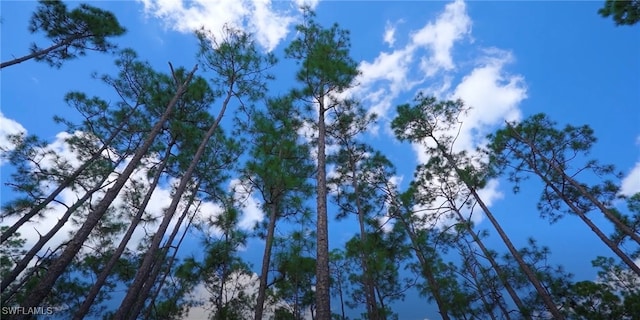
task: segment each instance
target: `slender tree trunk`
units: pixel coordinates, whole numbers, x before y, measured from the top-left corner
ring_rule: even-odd
[[[533,161],[527,159],[522,153],[515,151],[518,157],[524,159],[536,175],[540,177],[542,181],[554,191],[562,200],[598,237],[602,241],[632,270],[637,274],[640,275],[640,268],[610,239],[586,216],[586,212],[579,208],[551,181],[541,172],[539,170]],[[543,157],[535,147],[527,142],[512,128],[512,130],[519,140],[529,145],[533,152],[541,157],[545,162],[549,160]],[[567,178],[572,179],[562,172],[553,164],[551,164],[557,172],[562,174],[565,179]],[[578,183],[578,187],[582,187]]]
[[[324,320],[331,319],[330,294],[329,259],[328,224],[327,209],[326,157],[325,148],[326,143],[325,106],[322,97],[319,101],[318,132],[318,146],[317,163],[318,167],[317,176],[317,246],[316,273],[316,310],[318,318]]]
[[[543,155],[533,143],[520,135],[508,122],[507,124],[516,139],[529,147],[533,153],[538,155],[540,159],[552,168],[574,187],[581,194],[597,207],[605,216],[608,219],[620,230],[639,244],[640,244],[640,235],[636,233],[628,226],[619,220],[609,209],[604,206],[604,204],[597,199],[591,194],[585,190],[583,186],[571,177],[555,163]],[[538,175],[542,177],[539,173]]]
[[[463,255],[465,254],[462,248],[460,248],[460,252],[464,260],[463,264],[467,271],[471,276],[474,285],[481,301],[484,309],[488,313],[492,320],[496,320],[496,317],[491,306],[491,305],[485,296],[485,289],[480,281],[477,273],[474,269],[474,265],[480,269],[480,273],[487,279],[488,279],[487,273],[480,264],[474,253],[472,248],[468,241],[463,237],[464,244],[460,244],[460,246],[466,245],[468,249],[468,256],[466,257]],[[503,313],[506,319],[510,319],[508,312],[504,309],[500,297],[493,297],[493,301],[497,304]],[[458,211],[455,207],[454,211]]]
[[[378,311],[380,315],[380,319],[386,319],[386,315],[383,313],[386,309],[383,296],[380,292],[379,287],[376,287],[374,291],[374,298],[376,297],[375,294],[377,294],[377,298],[379,302],[380,307],[378,310]]]
[[[422,251],[421,246],[412,228],[402,215],[402,213],[398,213],[397,217],[406,230],[417,258],[421,266],[422,275],[426,280],[438,308],[440,314],[443,320],[450,320],[448,307],[440,293],[440,287],[433,273],[433,271],[429,266],[427,259]]]
[[[492,320],[496,320],[496,317],[491,306],[485,297],[485,293],[484,289],[480,283],[476,272],[474,271],[472,266],[465,262],[465,267],[467,268],[468,272],[471,276],[476,289],[481,301],[483,307]],[[504,314],[508,316],[508,312]],[[498,305],[500,303],[497,301]]]
[[[24,62],[31,59],[43,56],[59,48],[69,45],[74,41],[84,38],[92,37],[92,34],[88,35],[84,34],[79,34],[73,36],[47,48],[9,61],[3,62],[0,65],[0,69],[17,64]]]
[[[382,319],[378,309],[372,276],[368,264],[367,251],[363,250],[360,254],[360,260],[364,279],[365,295],[366,304],[368,316],[368,319],[373,320],[377,320]],[[355,201],[359,225],[360,231],[360,240],[363,247],[368,246],[367,241],[367,237],[365,228],[364,213],[361,203],[358,183],[356,163],[351,154],[349,163],[352,175],[352,188],[354,189]]]
[[[263,258],[259,283],[259,287],[254,318],[256,320],[262,320],[263,316],[264,304],[266,293],[268,274],[275,229],[276,221],[278,216],[279,200],[270,204],[271,210],[267,230],[267,234]]]
[[[555,193],[559,195],[562,199],[591,230],[628,266],[640,277],[640,267],[633,262],[625,253],[621,251],[619,247],[600,230],[587,216],[585,212],[575,206],[575,204],[565,197],[563,193],[543,175],[540,175],[545,183],[553,189]]]
[[[58,221],[51,230],[44,235],[40,237],[36,243],[15,266],[11,273],[2,279],[1,291],[5,293],[5,290],[25,269],[36,255],[46,244],[66,223],[73,213],[88,200],[100,189],[104,188],[103,184],[108,179],[108,175],[106,173],[103,178],[90,190],[85,193],[82,198],[78,199],[74,204],[67,208],[64,214]],[[3,295],[3,300],[6,301],[10,295]]]
[[[470,188],[471,193],[479,204],[507,247],[510,253],[514,258],[525,275],[532,284],[555,319],[561,320],[566,318],[560,312],[548,293],[543,286],[535,274],[523,259],[519,252],[515,248],[510,240],[491,212],[474,189]]]
[[[149,149],[162,129],[163,125],[167,121],[171,114],[175,105],[186,90],[188,85],[197,69],[197,64],[188,75],[185,81],[178,86],[175,94],[167,106],[161,118],[154,126],[142,145],[136,152],[127,166],[123,171],[116,181],[113,187],[107,191],[104,197],[100,202],[88,216],[83,224],[68,243],[65,249],[61,255],[51,263],[47,272],[43,278],[29,294],[29,299],[22,305],[25,307],[35,307],[39,306],[52,289],[56,281],[65,270],[79,251],[91,232],[98,223],[129,178]],[[18,319],[25,319],[26,315],[18,316]]]
[[[154,285],[159,274],[165,266],[164,261],[169,250],[172,246],[172,244],[179,231],[181,226],[196,198],[197,192],[201,183],[197,182],[193,192],[190,196],[184,209],[173,229],[163,248],[160,251],[153,266],[144,283],[137,300],[130,312],[131,316],[130,319],[135,320],[143,308],[145,303],[148,299],[149,294]],[[173,262],[171,258],[167,265],[168,271],[169,273]],[[179,243],[174,249],[173,257],[175,257],[179,248]],[[159,283],[158,290],[162,289],[162,283]]]
[[[339,282],[338,286],[338,290],[340,302],[341,310],[341,318],[342,320],[346,320],[346,316],[344,302],[343,292],[342,287],[343,284],[342,277],[341,273],[338,277],[338,282]]]
[[[172,265],[176,260],[178,250],[181,246],[182,243],[185,238],[188,231],[195,217],[195,213],[191,217],[176,246],[172,256],[171,257],[166,268],[165,267],[166,271],[163,276],[158,283],[158,285],[154,293],[151,297],[147,311],[145,314],[144,319],[151,319],[151,313],[152,311],[158,296],[159,296],[166,279],[171,272]],[[177,232],[177,224],[175,230]]]
[[[185,191],[190,180],[205,150],[209,140],[216,131],[230,100],[233,95],[233,85],[231,85],[228,91],[219,114],[215,121],[206,133],[201,142],[189,166],[182,177],[170,204],[158,229],[152,240],[149,250],[145,254],[142,264],[139,269],[134,280],[120,306],[113,317],[117,320],[125,319],[136,301],[145,281],[147,275],[151,269],[157,251],[164,235],[180,201],[181,196]],[[135,318],[138,315],[130,315]]]
[[[99,293],[106,280],[126,249],[126,247],[142,218],[161,177],[170,157],[171,151],[176,142],[174,138],[168,145],[163,159],[156,170],[151,184],[136,214],[132,220],[131,224],[128,228],[119,245],[107,263],[101,271],[96,280],[90,289],[85,300],[78,311],[74,315],[74,320],[81,320],[87,315],[95,299]]]
[[[482,241],[477,234],[466,221],[462,215],[458,210],[454,210],[460,220],[461,221],[465,221],[465,225],[468,233],[471,235],[473,240],[477,244],[488,261],[496,273],[496,274],[512,299],[520,311],[524,319],[532,320],[524,304],[516,292],[507,279],[504,272],[497,262],[493,257]],[[508,312],[504,315],[508,318]]]
[[[476,191],[474,186],[470,185],[468,181],[463,181],[463,182],[473,197],[480,206],[485,214],[492,224],[507,247],[510,253],[514,258],[525,275],[532,284],[553,316],[556,320],[564,320],[565,318],[559,310],[551,298],[551,297],[535,274],[523,259],[519,252],[515,248],[513,244],[491,212]],[[441,155],[445,157],[456,174],[460,178],[464,176],[453,157],[443,145],[442,146],[435,136],[429,137],[435,142]]]
[[[69,176],[65,178],[55,190],[44,200],[32,208],[10,227],[1,234],[0,239],[0,244],[4,243],[7,239],[17,231],[23,224],[27,222],[36,215],[57,197],[61,192],[72,184],[82,173],[85,170],[99,158],[102,157],[102,153],[110,147],[111,147],[111,143],[120,133],[124,127],[125,122],[122,123],[105,142],[103,146]]]

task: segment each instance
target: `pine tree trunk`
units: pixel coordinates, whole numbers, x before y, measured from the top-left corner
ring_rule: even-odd
[[[8,292],[5,290],[28,266],[31,261],[46,244],[67,222],[73,213],[88,200],[98,191],[103,188],[104,182],[108,179],[108,175],[106,173],[103,178],[92,189],[87,191],[84,195],[65,211],[64,215],[58,219],[58,221],[51,230],[44,235],[40,237],[36,243],[15,266],[11,273],[4,277],[3,276],[0,292],[3,292],[2,301],[7,301],[19,289],[18,285]]]
[[[160,273],[165,266],[165,261],[168,251],[172,248],[172,244],[179,231],[182,224],[195,200],[200,184],[201,183],[197,182],[193,192],[188,199],[184,209],[173,229],[164,246],[160,249],[152,266],[152,271],[148,273],[142,288],[134,305],[130,311],[130,315],[129,319],[136,320],[138,315],[144,307],[145,302],[148,300],[149,294],[155,283]],[[169,273],[170,271],[173,261],[171,258],[167,265],[168,271]],[[174,258],[179,248],[178,244],[174,249]],[[162,281],[158,285],[158,290],[162,289]]]
[[[70,45],[74,41],[84,38],[88,38],[94,35],[78,34],[66,39],[59,43],[53,45],[48,48],[17,58],[9,61],[3,62],[0,65],[0,69],[17,64],[24,62],[33,58],[44,56],[50,52],[62,47]]]
[[[172,218],[178,206],[181,197],[184,193],[199,162],[205,150],[209,140],[216,131],[230,100],[233,95],[233,85],[231,85],[223,102],[222,107],[217,118],[203,137],[193,158],[181,179],[171,203],[169,207],[166,211],[163,219],[156,233],[153,238],[149,248],[145,255],[141,266],[136,274],[136,276],[120,306],[114,315],[114,319],[118,320],[125,319],[139,296],[147,275],[151,272],[151,267],[155,259],[156,253]]]
[[[507,247],[510,253],[514,258],[525,275],[534,287],[553,316],[556,320],[564,320],[565,318],[560,312],[551,297],[535,274],[523,259],[519,252],[515,248],[511,241],[493,215],[493,214],[485,204],[472,185],[467,181],[462,180],[473,197],[479,205],[498,233],[500,237]],[[442,156],[446,158],[449,164],[459,178],[463,177],[464,175],[453,157],[449,152],[438,140],[435,136],[431,136]]]
[[[256,320],[262,320],[263,318],[264,303],[266,295],[266,290],[271,254],[275,232],[275,228],[278,212],[279,203],[277,201],[270,204],[271,210],[268,223],[266,240],[262,263],[259,285],[258,295],[256,303],[256,308],[254,318]]]
[[[130,225],[117,248],[107,263],[101,271],[94,283],[87,294],[85,300],[78,311],[74,315],[73,320],[80,320],[84,318],[89,311],[95,299],[99,293],[106,280],[124,252],[128,243],[133,235],[145,212],[146,208],[150,201],[153,193],[159,182],[163,172],[168,162],[172,149],[175,144],[175,139],[169,143],[163,159],[158,167],[148,191],[147,191],[138,211],[132,220]]]
[[[187,225],[184,230],[180,239],[175,247],[173,254],[167,263],[166,272],[163,273],[163,277],[158,281],[158,285],[151,297],[147,311],[144,316],[144,319],[151,319],[151,313],[154,308],[155,302],[160,294],[167,277],[171,274],[171,270],[176,259],[177,258],[178,250],[183,242],[192,224],[195,214],[191,216],[191,217]],[[176,234],[178,231],[178,223],[175,229]]]
[[[474,269],[474,265],[478,267],[483,277],[488,278],[488,274],[476,257],[470,243],[463,237],[464,244],[459,245],[466,245],[469,251],[467,257],[464,256],[464,252],[461,247],[460,252],[464,261],[463,264],[467,271],[471,276],[473,283],[482,303],[484,309],[488,313],[492,320],[496,320],[496,316],[491,305],[485,296],[485,289],[480,281],[477,273]],[[505,310],[500,296],[495,296],[492,300],[496,303],[503,313],[505,319],[510,320],[509,312]],[[454,211],[459,214],[458,210],[454,208]],[[463,219],[462,223],[469,224]],[[472,259],[472,262],[468,261]]]
[[[316,270],[316,310],[318,318],[324,320],[331,319],[330,296],[329,255],[327,204],[326,160],[325,146],[326,142],[325,107],[321,97],[319,105],[318,127],[317,182],[317,247]]]
[[[363,250],[360,254],[360,258],[364,281],[366,306],[369,320],[378,320],[382,319],[377,306],[375,292],[371,272],[370,274],[367,258],[367,252]],[[360,240],[363,247],[368,245],[367,242],[367,237],[365,228],[364,213],[361,203],[358,183],[356,163],[351,154],[349,163],[352,175],[352,187],[354,190],[356,209],[358,218],[360,233]]]
[[[523,259],[519,252],[516,250],[511,241],[497,221],[490,210],[487,207],[474,189],[470,188],[472,194],[492,224],[507,247],[510,253],[514,258],[525,275],[532,284],[553,316],[554,319],[563,320],[565,318],[560,312],[548,293],[543,286],[535,274]]]
[[[432,267],[430,268],[426,258],[421,250],[421,246],[412,228],[402,215],[402,213],[400,213],[396,216],[403,225],[409,236],[414,252],[415,252],[420,264],[423,277],[425,278],[438,308],[442,320],[450,320],[448,307],[442,296],[440,294],[440,287],[433,273]]]
[[[505,273],[494,258],[476,233],[469,224],[465,222],[465,224],[467,231],[472,237],[474,241],[480,248],[482,252],[496,273],[496,274],[512,299],[520,311],[523,318],[526,319],[531,320],[529,313],[518,295],[507,279]],[[461,222],[466,220],[464,218],[458,210],[454,210]],[[508,318],[508,312],[505,316]]]
[[[522,158],[533,171],[536,175],[540,177],[542,181],[554,191],[562,200],[598,237],[602,241],[632,270],[637,274],[640,275],[640,268],[610,239],[586,216],[586,212],[579,208],[551,181],[541,172],[535,164],[521,153],[517,151],[514,151],[518,157]],[[583,195],[587,196],[586,191],[574,180],[566,175],[563,171],[558,168],[541,154],[534,145],[527,141],[522,137],[510,126],[512,132],[516,135],[516,139],[528,145],[534,154],[538,155],[544,162],[553,167],[555,171],[563,176],[566,180],[580,191]],[[594,199],[589,201],[600,203],[596,199],[589,195],[589,196]],[[623,226],[628,227],[620,222]],[[602,205],[601,211],[604,207]],[[608,218],[607,214],[604,215]]]
[[[640,267],[637,265],[610,239],[588,218],[585,212],[575,206],[575,204],[568,199],[562,192],[545,177],[542,175],[540,175],[544,182],[553,189],[555,193],[562,198],[562,199],[576,214],[598,237],[602,241],[634,272],[640,277]],[[536,173],[538,173],[536,169]]]
[[[131,175],[142,159],[145,156],[171,114],[175,105],[186,90],[188,85],[197,69],[196,65],[183,83],[179,84],[175,94],[167,106],[161,118],[154,126],[142,145],[136,152],[127,166],[123,171],[116,181],[113,187],[107,191],[104,197],[89,214],[83,224],[68,243],[62,254],[52,262],[46,274],[34,289],[30,291],[28,300],[23,303],[23,307],[35,307],[39,306],[52,289],[56,281],[65,270],[79,251],[91,232],[98,223],[126,183]],[[25,316],[18,316],[18,319],[25,319]]]

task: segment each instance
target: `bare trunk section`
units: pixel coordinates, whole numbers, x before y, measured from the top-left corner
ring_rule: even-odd
[[[326,156],[325,147],[326,143],[325,106],[322,97],[319,101],[318,132],[318,145],[317,164],[318,168],[317,175],[317,247],[316,270],[316,310],[318,318],[324,320],[331,319],[330,297],[329,254],[327,204],[326,161]]]
[[[164,246],[157,255],[151,271],[148,275],[138,296],[138,298],[130,312],[131,316],[130,319],[135,320],[143,308],[151,290],[156,282],[158,276],[164,267],[163,263],[169,250],[172,246],[172,244],[179,231],[182,224],[189,213],[189,211],[195,200],[200,184],[198,181],[193,193],[190,196],[181,215],[180,216]],[[173,259],[170,259],[167,265],[168,272],[170,272]],[[177,253],[179,248],[179,243],[174,249],[174,258]],[[162,282],[157,286],[159,291],[162,287]]]
[[[74,320],[81,320],[87,315],[95,299],[99,293],[106,280],[124,252],[128,244],[143,216],[147,206],[168,162],[172,149],[175,144],[175,139],[169,143],[167,150],[162,161],[157,169],[149,188],[136,214],[132,220],[130,225],[116,250],[110,258],[109,260],[90,289],[85,300],[78,311],[74,315]]]
[[[48,271],[38,284],[29,294],[29,298],[23,305],[23,307],[35,307],[39,306],[52,289],[56,281],[65,270],[79,251],[93,229],[98,223],[120,191],[124,186],[133,172],[147,152],[161,131],[164,124],[171,115],[175,105],[186,90],[188,85],[197,69],[197,64],[182,83],[178,84],[175,94],[167,106],[161,118],[154,126],[142,145],[135,153],[130,162],[116,181],[113,187],[108,190],[103,198],[100,202],[88,216],[83,224],[68,243],[62,254],[50,264]],[[27,315],[21,315],[17,319],[25,319]]]
[[[524,319],[532,320],[527,309],[515,290],[511,285],[507,279],[504,272],[497,262],[490,253],[475,231],[471,227],[468,223],[465,223],[466,228],[467,232],[471,235],[474,241],[480,248],[482,252],[496,273],[501,282],[507,291],[509,295],[516,305],[520,311]],[[454,210],[458,217],[462,221],[466,221],[462,215],[458,210]],[[505,314],[508,320],[509,317],[508,313]]]
[[[260,277],[258,294],[254,318],[256,320],[262,320],[263,316],[264,304],[266,293],[268,274],[270,262],[271,254],[275,231],[275,227],[278,214],[279,203],[277,201],[270,204],[271,209],[267,231],[267,235],[263,257]]]
[[[191,217],[183,233],[182,234],[180,239],[175,247],[175,249],[165,269],[167,270],[163,275],[163,276],[158,283],[159,283],[150,300],[149,307],[145,313],[144,319],[151,319],[151,313],[152,311],[158,296],[159,296],[166,279],[171,272],[171,269],[176,259],[178,251],[187,234],[195,216],[195,214],[191,216]],[[178,231],[177,227],[175,230]]]
[[[376,300],[375,290],[371,273],[370,274],[368,259],[365,252],[362,252],[360,256],[362,270],[364,278],[365,295],[367,312],[368,314],[368,319],[375,320],[383,319],[379,311]],[[360,199],[360,194],[358,184],[356,163],[354,159],[351,158],[349,163],[352,174],[352,186],[354,190],[360,233],[360,241],[363,246],[367,245],[367,237],[365,228],[364,213]]]
[[[479,295],[482,305],[485,310],[489,315],[492,320],[496,320],[496,317],[490,305],[485,296],[485,292],[478,278],[477,274],[468,260],[464,260],[464,265],[468,272],[471,276],[474,285]],[[470,252],[470,255],[473,255],[473,252]],[[504,314],[508,317],[508,313]],[[499,306],[502,303],[498,302]]]
[[[440,314],[443,320],[450,320],[449,313],[448,315],[449,309],[443,298],[440,294],[440,287],[433,273],[432,267],[430,268],[426,258],[423,253],[419,242],[411,226],[402,215],[402,213],[398,213],[397,217],[403,225],[409,236],[414,252],[415,252],[421,266],[422,275],[426,280],[438,308]]]
[[[492,320],[496,320],[496,316],[491,305],[485,296],[485,290],[479,278],[477,273],[474,269],[474,265],[478,266],[480,272],[483,277],[488,278],[488,273],[479,262],[469,242],[464,238],[464,245],[466,245],[469,250],[468,252],[469,256],[465,259],[463,264],[468,271],[479,294],[483,306],[492,319]],[[491,298],[495,303],[504,315],[504,319],[509,320],[511,319],[509,313],[505,308],[502,297],[499,295],[495,295]],[[488,288],[489,292],[496,292],[495,287]],[[500,273],[497,277],[501,278]],[[455,212],[459,212],[456,208]],[[461,250],[462,256],[464,254]]]
[[[514,151],[517,155],[525,161],[537,176],[559,196],[562,200],[598,237],[602,241],[636,274],[640,275],[640,268],[610,239],[589,219],[584,211],[579,208],[551,181],[542,173],[534,163],[518,151]],[[539,151],[533,144],[526,140],[517,133],[513,127],[509,126],[519,141],[528,145],[534,154],[538,155],[544,162],[553,167],[556,172],[561,174],[566,180],[580,191],[584,196],[588,196],[593,199],[594,203],[598,202],[602,206],[601,210],[608,219],[609,217],[606,212],[610,213],[602,204],[590,195],[574,180],[568,176],[553,163],[539,153]],[[620,223],[626,227],[627,226],[615,219]]]
[[[525,275],[532,284],[555,319],[561,320],[566,318],[560,312],[548,293],[543,286],[540,281],[515,248],[509,238],[495,218],[492,213],[484,203],[475,190],[476,189],[469,188],[472,194],[483,210],[488,219],[489,219],[496,230],[507,247],[510,253],[514,258]]]
[[[485,204],[472,185],[467,181],[462,180],[463,182],[473,197],[480,206],[485,214],[492,224],[507,247],[510,253],[514,258],[525,275],[534,287],[553,316],[556,320],[564,320],[565,318],[559,310],[542,284],[533,271],[526,263],[498,222],[495,218],[493,214]],[[443,145],[442,146],[435,136],[429,136],[436,144],[439,151],[447,160],[449,164],[459,178],[465,176],[453,157]]]
[[[200,159],[204,153],[209,140],[216,131],[230,100],[233,95],[233,85],[231,85],[228,91],[218,116],[203,138],[189,166],[181,178],[175,194],[156,233],[153,238],[149,249],[146,253],[134,280],[120,306],[114,315],[114,319],[118,320],[125,319],[129,316],[135,318],[137,314],[133,315],[129,313],[137,299],[145,281],[147,275],[150,271],[161,242],[180,201],[182,195],[185,191],[188,185]]]
[[[554,190],[562,199],[576,214],[610,249],[634,272],[640,277],[640,267],[633,262],[628,255],[627,255],[610,239],[588,218],[585,212],[575,206],[575,204],[565,197],[563,193],[545,177],[542,175],[540,175],[544,182]]]

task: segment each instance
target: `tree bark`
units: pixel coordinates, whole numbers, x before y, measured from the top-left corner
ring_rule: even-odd
[[[268,274],[270,262],[272,248],[275,231],[276,219],[277,221],[279,202],[270,203],[271,210],[267,230],[267,234],[261,269],[261,273],[259,283],[258,298],[257,296],[256,307],[254,317],[255,320],[262,320],[263,316],[264,304],[266,293]]]
[[[585,212],[575,206],[575,204],[565,197],[563,193],[544,176],[539,174],[545,183],[553,189],[555,193],[559,195],[562,199],[576,214],[598,237],[602,241],[632,270],[640,277],[640,267],[633,262],[625,253],[621,251],[619,247],[610,239],[587,217]],[[537,173],[539,172],[534,169]]]
[[[473,197],[480,206],[485,214],[492,224],[507,247],[510,253],[514,258],[525,275],[532,284],[555,319],[560,320],[564,320],[565,318],[559,310],[542,284],[535,274],[523,259],[519,252],[515,248],[513,244],[491,212],[476,191],[474,186],[470,185],[469,181],[463,181]],[[445,157],[456,174],[460,178],[464,176],[464,175],[453,157],[443,145],[442,146],[435,136],[431,136],[441,154]]]
[[[121,240],[119,245],[107,263],[90,289],[85,300],[78,311],[74,315],[73,320],[80,320],[84,318],[89,311],[94,301],[112,270],[115,266],[126,249],[126,247],[141,220],[146,208],[150,201],[153,193],[159,182],[163,172],[168,162],[175,140],[173,140],[169,145],[162,161],[157,169],[149,188],[138,210],[125,234]]]
[[[46,244],[66,223],[73,213],[88,200],[99,190],[103,188],[104,182],[108,179],[108,175],[106,175],[90,190],[85,193],[82,198],[78,199],[74,204],[67,209],[63,215],[49,232],[43,236],[40,237],[36,243],[15,266],[11,273],[2,279],[2,283],[0,291],[4,293],[2,297],[2,301],[6,301],[17,291],[18,287],[8,292],[4,291],[27,267],[31,261],[36,255]]]
[[[361,252],[360,257],[364,281],[366,306],[368,314],[368,319],[375,320],[379,320],[384,319],[382,318],[378,308],[372,276],[370,272],[367,256],[366,257],[367,252]],[[361,205],[357,174],[356,162],[351,152],[350,155],[350,159],[349,163],[352,175],[352,188],[354,189],[355,201],[360,232],[360,240],[363,247],[368,245],[367,242],[367,237],[365,228],[364,213]]]
[[[492,213],[484,203],[475,190],[476,189],[469,188],[472,194],[485,213],[487,217],[491,222],[510,252],[529,281],[530,281],[555,319],[562,320],[566,318],[562,315],[548,293],[543,286],[535,274],[523,259],[519,253],[515,248],[509,238],[495,218]]]
[[[178,86],[175,94],[167,106],[161,118],[154,126],[142,145],[136,152],[127,166],[115,182],[114,186],[107,191],[104,197],[94,209],[87,217],[84,223],[69,242],[61,255],[51,263],[47,272],[43,278],[29,294],[29,299],[23,303],[23,307],[35,307],[39,306],[52,289],[56,281],[65,270],[79,251],[93,229],[98,223],[129,178],[151,146],[162,129],[163,125],[167,121],[171,114],[175,105],[186,90],[188,85],[197,69],[197,64],[188,75],[185,81]],[[17,319],[25,319],[27,315],[21,315]]]
[[[318,318],[323,320],[327,319],[331,319],[330,296],[329,255],[327,204],[326,161],[325,147],[326,143],[325,107],[323,97],[319,99],[318,129],[317,166],[318,166],[317,177],[317,247],[316,270],[316,313]]]
[[[169,250],[172,246],[172,244],[176,237],[184,220],[187,216],[191,207],[196,199],[197,191],[201,183],[197,182],[193,192],[190,196],[184,209],[173,229],[163,248],[160,251],[156,258],[156,261],[153,263],[151,272],[149,272],[138,297],[138,298],[130,312],[131,316],[130,319],[135,320],[143,308],[151,290],[156,282],[157,278],[164,266],[164,261]],[[167,264],[167,273],[171,271],[171,266],[178,251],[181,241],[175,248],[174,254]],[[164,282],[159,282],[157,290],[160,291]],[[151,302],[155,301],[155,297],[152,297]],[[188,226],[190,226],[192,220],[190,219]],[[185,229],[185,233],[189,230]]]
[[[149,250],[146,253],[134,280],[120,306],[114,315],[114,319],[118,320],[127,318],[127,316],[136,318],[137,314],[133,315],[129,314],[134,304],[138,298],[146,278],[156,257],[156,253],[158,249],[170,222],[178,206],[181,196],[185,191],[197,166],[205,150],[209,140],[216,131],[230,100],[233,95],[233,84],[230,85],[218,116],[204,136],[189,166],[182,177],[170,204],[158,229],[152,240]]]

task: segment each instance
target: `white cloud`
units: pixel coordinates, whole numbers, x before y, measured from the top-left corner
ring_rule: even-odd
[[[636,193],[640,192],[640,161],[638,161],[626,177],[622,180],[620,192],[623,195],[630,196]]]
[[[430,23],[420,30],[412,35],[413,45],[429,47],[433,54],[421,64],[421,69],[426,72],[427,76],[431,76],[441,69],[450,70],[454,68],[451,52],[453,46],[455,42],[465,37],[471,30],[471,20],[466,13],[466,4],[462,0],[458,0],[447,5],[444,12],[438,17],[435,23]]]
[[[287,35],[290,27],[296,20],[299,15],[299,11],[283,6],[281,2],[268,0],[209,1],[205,0],[184,1],[166,0],[139,0],[143,4],[145,12],[149,15],[163,20],[167,27],[180,32],[190,33],[203,27],[212,32],[216,37],[220,37],[224,26],[228,25],[255,35],[256,41],[268,51],[272,51]],[[312,7],[316,6],[318,1],[307,1],[297,0],[296,5],[306,3]]]
[[[455,66],[452,56],[452,50],[455,44],[464,39],[470,33],[471,21],[466,12],[466,7],[463,1],[458,0],[447,5],[434,21],[429,21],[421,28],[412,32],[408,43],[390,52],[381,52],[372,62],[362,61],[358,67],[362,74],[356,78],[356,82],[359,86],[349,92],[359,98],[365,105],[369,105],[369,111],[377,114],[385,121],[395,99],[402,93],[410,90],[430,79],[439,71],[452,71]],[[398,32],[396,26],[390,25],[388,21],[382,38],[391,46],[395,45],[395,36]],[[420,73],[415,75],[417,69],[413,62],[420,61]],[[447,85],[437,87],[449,89]]]
[[[466,75],[456,88],[451,98],[461,98],[465,104],[471,108],[467,115],[462,118],[463,123],[461,132],[455,147],[456,150],[471,150],[478,146],[484,138],[495,126],[500,125],[506,120],[510,121],[519,120],[521,115],[518,105],[527,97],[527,92],[523,77],[519,75],[509,75],[504,70],[504,66],[512,61],[512,55],[508,52],[495,49],[485,50],[485,56],[480,59],[480,65],[473,69],[470,74]]]
[[[293,18],[284,14],[280,14],[270,9],[271,0],[256,0],[254,3],[253,18],[250,20],[251,30],[256,36],[256,40],[269,51],[273,50],[278,44],[287,34],[289,25],[293,22]]]
[[[383,41],[390,47],[393,47],[395,42],[395,35],[396,29],[395,25],[392,25],[388,20],[385,26],[385,29],[383,37]]]
[[[1,156],[6,152],[15,149],[15,145],[8,139],[8,135],[22,134],[26,134],[27,131],[21,124],[14,120],[7,118],[0,110],[0,166],[5,162]]]
[[[299,7],[307,6],[312,9],[315,9],[317,6],[319,2],[319,0],[294,0],[295,4]]]
[[[465,2],[458,0],[446,5],[443,11],[433,21],[429,21],[421,28],[410,33],[409,42],[405,45],[389,52],[382,52],[372,61],[362,61],[359,66],[361,74],[356,81],[360,86],[349,92],[361,99],[369,108],[370,112],[375,112],[384,120],[388,120],[388,114],[396,100],[401,94],[421,86],[427,95],[434,95],[440,99],[461,99],[472,109],[459,119],[464,123],[459,131],[441,132],[445,134],[458,136],[453,151],[467,150],[471,156],[478,157],[473,150],[483,144],[485,135],[506,120],[516,120],[520,118],[519,103],[527,97],[523,76],[508,74],[504,67],[514,60],[510,52],[493,48],[480,50],[480,58],[475,61],[476,67],[463,76],[461,82],[454,86],[453,79],[461,72],[457,68],[458,62],[454,61],[453,50],[456,44],[466,39],[473,41],[471,37],[472,19],[467,15]],[[490,181],[484,189],[479,192],[484,201],[489,205],[501,198],[497,181]],[[395,43],[396,27],[387,22],[383,37],[388,45]],[[429,159],[423,144],[413,144],[413,148],[419,163],[424,163]],[[437,214],[444,199],[437,199],[430,205],[419,209],[425,209],[424,214]],[[483,219],[482,214],[474,214],[471,219],[478,224]],[[445,223],[434,220],[437,225]]]

